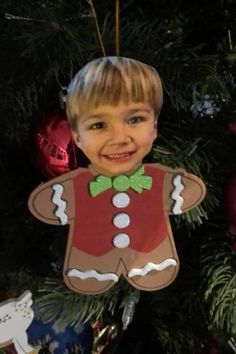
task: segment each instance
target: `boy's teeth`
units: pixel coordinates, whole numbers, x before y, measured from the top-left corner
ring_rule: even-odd
[[[113,159],[117,159],[129,156],[131,154],[129,153],[122,153],[120,154],[111,154],[107,155],[107,157]]]

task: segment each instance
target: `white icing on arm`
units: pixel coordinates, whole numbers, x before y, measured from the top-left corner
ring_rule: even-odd
[[[173,179],[173,184],[175,187],[175,188],[171,194],[171,198],[176,201],[175,202],[172,209],[173,214],[176,215],[181,214],[182,212],[181,208],[184,201],[183,197],[180,196],[180,193],[183,191],[184,187],[182,183],[181,182],[181,175],[176,175]]]
[[[52,196],[52,201],[57,207],[55,214],[60,220],[61,224],[64,225],[67,223],[68,219],[68,217],[66,213],[65,214],[66,203],[61,197],[63,193],[64,189],[62,185],[60,184],[56,184],[52,186],[52,187],[54,191],[53,198]]]
[[[176,260],[172,258],[169,258],[158,264],[157,264],[150,262],[146,264],[143,268],[135,268],[131,270],[128,274],[129,279],[130,278],[139,275],[144,276],[148,273],[153,270],[157,271],[161,271],[170,266],[176,266],[177,264]]]
[[[90,278],[94,278],[99,281],[106,281],[111,280],[115,282],[116,282],[119,280],[118,276],[114,273],[99,273],[95,270],[82,271],[75,269],[70,269],[67,274],[67,276],[72,277],[77,277],[82,279],[83,280]]]

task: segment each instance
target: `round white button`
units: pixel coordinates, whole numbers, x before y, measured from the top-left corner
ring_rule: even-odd
[[[130,218],[128,214],[124,213],[120,213],[116,215],[113,220],[113,224],[118,228],[123,228],[127,227],[130,223]]]
[[[128,206],[130,202],[130,198],[128,194],[123,192],[119,193],[118,193],[114,195],[112,199],[112,203],[115,207],[119,208],[123,208]]]
[[[130,243],[130,239],[128,235],[124,233],[119,233],[121,234],[117,234],[113,239],[113,243],[115,247],[119,248],[123,248],[127,247]]]

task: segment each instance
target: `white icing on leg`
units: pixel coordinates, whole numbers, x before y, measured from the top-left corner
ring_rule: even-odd
[[[77,277],[82,279],[83,280],[91,278],[94,278],[99,281],[105,281],[112,280],[112,281],[116,282],[119,280],[118,276],[114,273],[99,273],[95,270],[82,271],[75,269],[70,269],[67,274],[68,277]]]
[[[182,213],[181,207],[184,201],[183,197],[180,196],[180,193],[183,191],[184,187],[182,183],[181,182],[181,175],[176,175],[173,179],[173,184],[175,187],[174,191],[171,194],[171,198],[176,201],[175,202],[172,209],[173,214],[177,215]]]
[[[62,195],[64,190],[63,186],[60,184],[56,184],[52,186],[54,192],[52,200],[52,201],[57,207],[55,214],[60,220],[61,224],[64,225],[67,223],[68,219],[68,217],[65,212],[66,204],[67,203],[63,200],[61,198]]]
[[[139,275],[144,276],[148,273],[153,270],[157,271],[161,271],[170,266],[176,266],[177,264],[176,260],[172,258],[169,258],[158,264],[157,264],[150,262],[146,264],[143,268],[135,268],[128,272],[128,277],[130,278]]]

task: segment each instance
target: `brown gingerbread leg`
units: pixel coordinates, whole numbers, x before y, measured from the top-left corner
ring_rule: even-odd
[[[176,277],[178,273],[179,267],[179,262],[172,236],[167,236],[159,246],[151,252],[147,253],[140,253],[132,250],[132,257],[123,258],[127,270],[124,275],[126,279],[132,286],[141,290],[149,291],[156,290],[163,288],[169,285]]]
[[[70,252],[67,252],[67,258],[64,265],[64,280],[67,286],[74,291],[81,293],[88,294],[98,294],[107,291],[111,287],[117,282],[118,282],[121,271],[119,268],[119,255],[114,252],[110,252],[106,255],[97,257],[89,255],[85,253],[80,251],[73,247],[71,247]]]

